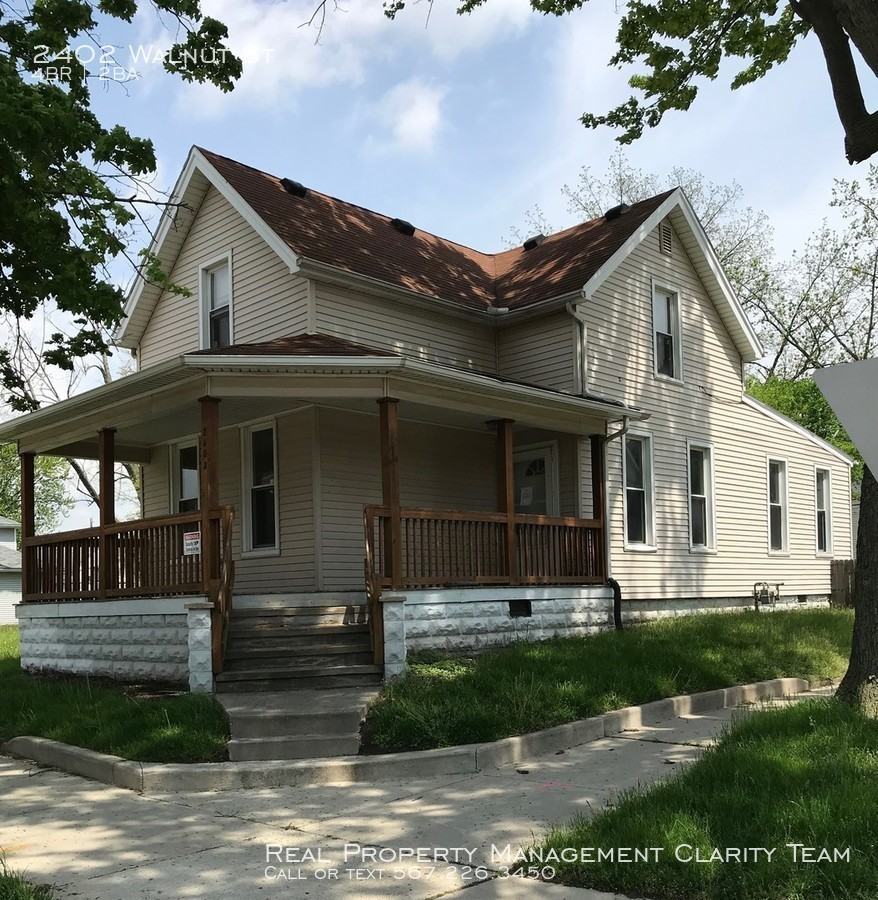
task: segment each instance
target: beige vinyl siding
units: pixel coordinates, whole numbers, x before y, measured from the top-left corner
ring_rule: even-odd
[[[315,330],[320,333],[336,336],[372,347],[426,360],[484,372],[496,373],[494,333],[490,327],[462,318],[435,312],[425,303],[423,308],[401,301],[363,294],[344,287],[315,282],[316,308]]]
[[[308,289],[306,280],[290,273],[288,268],[243,218],[212,186],[205,196],[170,274],[171,281],[188,289],[192,294],[187,297],[165,292],[159,299],[141,340],[139,351],[140,367],[144,368],[200,347],[199,324],[199,267],[214,261],[231,250],[232,259],[233,334],[235,343],[247,343],[302,333],[307,330],[308,308]]]
[[[782,581],[785,596],[829,592],[829,560],[816,556],[814,465],[825,465],[832,470],[832,524],[835,557],[850,557],[850,499],[848,467],[812,441],[742,402],[741,359],[675,234],[672,256],[659,254],[656,234],[648,237],[611,276],[584,309],[589,317],[588,365],[590,389],[618,397],[651,413],[650,420],[632,426],[653,436],[656,548],[654,552],[624,549],[622,469],[622,444],[618,439],[607,444],[607,465],[612,575],[620,581],[624,596],[633,599],[749,596],[755,581]],[[689,552],[687,439],[713,445],[716,518],[716,553]],[[652,278],[661,286],[679,290],[682,331],[683,384],[659,378],[653,373]],[[768,554],[767,457],[774,454],[787,460],[789,493],[789,557]]]
[[[562,313],[533,320],[511,327],[500,330],[497,335],[499,374],[508,378],[531,383],[559,390],[571,391],[575,389],[578,330],[573,317]]]
[[[379,428],[377,415],[357,414],[324,408],[319,411],[320,461],[320,526],[322,589],[327,590],[362,589],[364,548],[363,505],[381,503]],[[490,511],[496,509],[495,457],[496,439],[493,434],[403,420],[400,424],[400,469],[401,501],[404,506]]]
[[[277,430],[277,494],[279,505],[280,554],[270,556],[255,556],[242,553],[242,441],[240,427],[221,429],[219,444],[219,483],[221,504],[234,506],[233,555],[235,562],[235,594],[303,591],[315,589],[315,540],[312,479],[312,449],[316,414],[312,407],[302,411],[277,417],[275,421]],[[164,515],[171,512],[169,447],[155,448],[151,463],[144,467],[144,504],[146,516]]]

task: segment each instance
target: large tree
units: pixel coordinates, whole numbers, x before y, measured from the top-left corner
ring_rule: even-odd
[[[122,126],[102,123],[91,108],[90,84],[106,80],[106,73],[87,62],[103,53],[97,19],[130,23],[142,4],[134,0],[0,0],[0,311],[27,321],[42,307],[52,306],[70,326],[49,335],[43,359],[66,370],[80,357],[108,351],[110,333],[123,313],[123,293],[107,270],[116,257],[127,256],[131,229],[141,218],[141,209],[161,202],[144,189],[157,164],[151,140],[132,135]],[[243,69],[241,62],[224,44],[228,32],[222,23],[202,14],[199,0],[151,0],[149,7],[174,26],[177,39],[163,60],[164,69],[188,81],[210,82],[227,92]],[[7,346],[0,349],[0,377],[10,403],[17,409],[32,409],[35,401],[28,393]],[[164,277],[154,260],[129,258],[147,278],[162,281]]]
[[[744,65],[730,83],[734,89],[760,79],[775,66],[786,61],[797,43],[811,32],[818,38],[824,55],[838,116],[843,128],[845,152],[850,163],[865,161],[878,151],[878,112],[869,112],[865,104],[852,44],[874,76],[878,76],[878,4],[873,0],[656,0],[629,0],[617,31],[617,49],[610,61],[615,66],[639,64],[641,71],[631,76],[628,83],[640,96],[632,96],[606,114],[584,113],[581,121],[590,128],[606,125],[621,129],[620,141],[627,144],[641,137],[646,127],[656,127],[669,110],[688,110],[698,94],[700,80],[716,79],[724,60],[737,59]],[[529,0],[533,9],[543,14],[562,15],[584,6],[587,0]],[[461,0],[458,13],[471,13],[491,0]],[[384,0],[385,13],[392,18],[406,5],[405,0]]]

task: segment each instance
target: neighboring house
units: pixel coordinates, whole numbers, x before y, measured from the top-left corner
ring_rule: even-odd
[[[20,524],[0,515],[0,625],[16,624],[14,606],[21,601],[21,555],[17,548],[17,534]]]
[[[749,606],[755,582],[780,583],[785,601],[823,601],[830,592],[830,558],[851,556],[850,459],[822,440],[743,393],[744,364],[760,358],[761,348],[684,193],[676,189],[498,255],[483,253],[204,150],[193,148],[152,248],[186,297],[141,281],[133,288],[118,338],[138,359],[138,373],[0,426],[0,439],[17,441],[23,455],[26,601],[20,614],[24,666],[178,680],[209,690],[214,672],[226,688],[345,684],[401,671],[407,648],[473,649],[507,639],[594,630],[613,621],[609,576],[618,581],[629,620],[705,607]],[[32,465],[38,452],[102,459],[102,526],[65,535],[32,537]],[[112,461],[143,464],[146,521],[113,525]],[[92,624],[111,647],[102,655],[83,633]],[[65,618],[72,615],[81,627],[62,652]]]

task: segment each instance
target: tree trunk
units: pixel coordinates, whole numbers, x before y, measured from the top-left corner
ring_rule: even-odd
[[[835,10],[838,20],[874,74],[878,77],[878,4],[873,0],[831,0],[831,4]]]
[[[871,717],[878,717],[878,484],[867,465],[863,471],[853,594],[855,613],[852,645],[849,666],[837,693],[839,700],[858,705]]]

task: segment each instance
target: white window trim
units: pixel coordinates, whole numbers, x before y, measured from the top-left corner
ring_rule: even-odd
[[[654,437],[652,433],[640,430],[629,429],[620,442],[622,462],[622,493],[624,550],[634,552],[657,552],[655,503]],[[649,448],[649,485],[646,495],[648,505],[647,516],[647,542],[642,544],[629,542],[627,523],[627,481],[626,448],[628,436],[646,440]]]
[[[250,424],[241,428],[241,502],[242,512],[242,557],[250,558],[280,556],[280,525],[279,521],[280,491],[278,475],[279,466],[278,449],[278,435],[276,419],[272,418]],[[273,433],[274,455],[275,530],[275,543],[274,547],[252,548],[251,498],[252,476],[251,442],[250,437],[254,432],[271,428]]]
[[[169,509],[171,514],[176,514],[180,512],[179,507],[180,496],[179,471],[178,459],[180,450],[195,447],[198,452],[198,437],[193,436],[175,441],[169,444],[168,462],[169,468]],[[200,478],[200,464],[199,466],[199,480]],[[200,505],[200,494],[199,496],[199,507]]]
[[[546,459],[547,502],[548,516],[560,516],[560,487],[558,458],[559,450],[557,440],[519,446],[513,450],[513,463],[541,458]]]
[[[665,281],[651,277],[650,316],[651,330],[650,337],[652,348],[654,378],[673,384],[684,384],[682,303],[681,292],[675,287]],[[658,291],[673,294],[676,298],[677,315],[676,332],[674,336],[675,356],[675,367],[679,377],[673,377],[660,373],[657,366],[655,308],[655,296]]]
[[[815,539],[815,556],[822,558],[831,558],[834,554],[832,504],[833,493],[832,486],[832,470],[826,465],[814,465],[814,517]],[[818,544],[819,536],[817,529],[817,472],[824,472],[827,476],[826,518],[827,532],[827,546],[826,550],[821,551]]]
[[[207,312],[207,304],[208,300],[207,283],[208,275],[210,271],[224,264],[228,265],[229,279],[229,343],[234,345],[234,301],[233,278],[233,251],[229,249],[199,266],[198,275],[199,329],[199,336],[200,349],[205,350],[210,349],[209,324],[209,316]]]
[[[767,527],[767,540],[768,556],[785,557],[790,556],[789,510],[789,464],[787,458],[776,456],[767,456],[766,461],[766,505]],[[772,462],[782,463],[784,467],[783,488],[783,508],[784,514],[782,519],[783,537],[783,549],[774,551],[771,546],[771,517],[770,512],[771,508],[770,495],[770,466]]]
[[[689,523],[689,548],[691,553],[702,554],[715,554],[717,550],[717,543],[715,473],[715,467],[716,459],[714,445],[709,441],[693,438],[689,438],[686,443],[687,491],[687,508]],[[708,545],[695,545],[692,540],[691,485],[691,449],[699,449],[708,451],[709,457],[709,483],[706,487],[707,491],[705,495],[708,502],[707,517],[706,522],[708,530]]]

